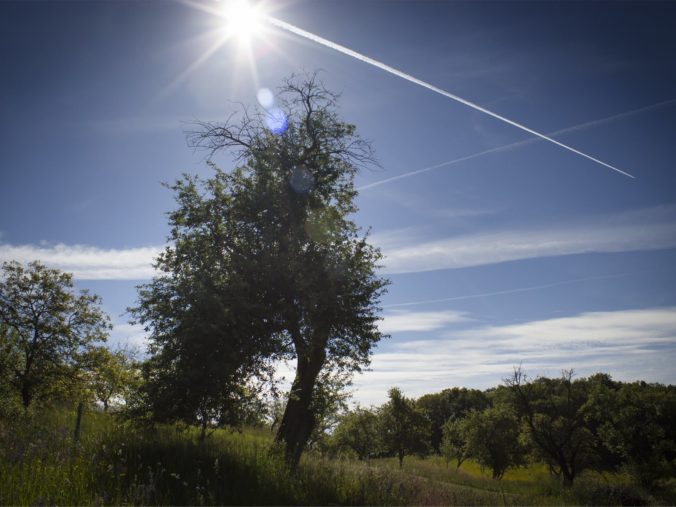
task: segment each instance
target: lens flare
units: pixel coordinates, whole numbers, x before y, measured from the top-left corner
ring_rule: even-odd
[[[271,90],[267,88],[261,88],[257,93],[257,99],[259,103],[262,107],[266,109],[270,109],[274,104],[274,96]]]
[[[266,112],[265,120],[268,128],[273,134],[277,135],[281,135],[287,130],[288,126],[288,121],[285,113],[281,109],[277,108],[273,108]]]

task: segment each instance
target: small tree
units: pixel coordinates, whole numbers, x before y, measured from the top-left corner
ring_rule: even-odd
[[[448,419],[443,427],[443,433],[440,449],[442,455],[447,465],[447,467],[452,459],[456,459],[456,469],[459,469],[461,465],[467,457],[467,443],[466,428],[463,419]]]
[[[309,448],[326,451],[329,437],[339,423],[341,417],[348,409],[347,402],[353,393],[347,389],[352,382],[352,375],[348,372],[337,370],[326,369],[319,374],[313,397],[311,409],[316,421],[315,426],[307,442]]]
[[[399,467],[402,468],[405,455],[414,454],[424,454],[428,449],[429,421],[422,410],[417,408],[414,401],[403,396],[399,388],[394,387],[388,391],[389,401],[381,409],[381,433],[385,447],[399,458]]]
[[[120,349],[112,351],[105,347],[95,347],[88,353],[91,366],[90,373],[91,388],[97,400],[103,404],[104,411],[108,411],[111,400],[117,398],[125,399],[132,389],[138,388],[139,374],[136,361],[133,352],[126,349]]]
[[[358,459],[365,460],[378,452],[381,446],[381,441],[380,428],[378,414],[373,410],[357,407],[352,411],[344,415],[341,419],[334,433],[334,437],[336,445],[339,449],[348,449],[355,453]]]
[[[0,281],[0,324],[4,329],[2,351],[4,367],[10,382],[20,395],[24,408],[28,408],[36,396],[44,396],[60,382],[77,376],[81,356],[91,344],[105,341],[110,328],[109,319],[100,308],[100,298],[85,291],[73,292],[72,274],[48,268],[38,262],[31,262],[26,269],[16,261],[2,264],[2,277]]]
[[[423,409],[431,422],[430,433],[430,443],[434,452],[441,453],[441,449],[444,425],[450,419],[458,419],[462,418],[471,410],[484,410],[489,404],[488,400],[485,394],[479,390],[463,388],[453,387],[437,393],[422,395],[416,402],[419,408]]]
[[[495,406],[482,411],[472,411],[462,422],[462,432],[466,440],[466,454],[477,460],[481,467],[491,469],[493,479],[502,479],[505,472],[509,468],[523,463],[524,450],[519,443],[519,422],[516,416],[509,408],[501,406]]]

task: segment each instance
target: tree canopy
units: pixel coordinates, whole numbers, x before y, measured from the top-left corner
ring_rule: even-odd
[[[404,396],[399,388],[393,387],[388,392],[389,401],[382,407],[381,416],[381,433],[384,444],[387,449],[398,457],[400,469],[403,465],[403,460],[406,455],[418,453],[423,455],[428,449],[428,439],[430,422],[423,411],[415,405],[415,401]]]
[[[356,211],[353,178],[358,170],[374,160],[370,145],[356,136],[355,127],[340,120],[336,112],[336,96],[324,88],[314,75],[303,79],[290,78],[277,96],[284,120],[270,127],[270,113],[245,114],[222,123],[199,123],[189,137],[191,145],[212,151],[229,150],[239,163],[230,173],[215,168],[214,177],[204,180],[187,176],[173,185],[179,208],[170,214],[171,244],[155,263],[161,274],[141,289],[135,315],[151,332],[151,359],[146,372],[149,387],[147,398],[157,414],[160,400],[166,399],[164,412],[174,412],[178,418],[190,418],[200,410],[199,403],[212,403],[267,369],[275,358],[296,359],[296,373],[276,439],[285,446],[288,463],[296,464],[317,422],[313,409],[318,380],[327,370],[354,371],[368,363],[371,349],[382,337],[377,326],[377,303],[387,282],[375,274],[380,252],[370,244],[349,216]]]
[[[106,341],[110,326],[108,317],[100,308],[100,298],[85,291],[77,293],[73,290],[72,275],[56,269],[51,269],[36,261],[25,267],[17,262],[3,262],[0,283],[0,327],[3,376],[17,392],[24,407],[28,408],[36,397],[44,397],[60,383],[76,377],[84,356],[94,343]]]

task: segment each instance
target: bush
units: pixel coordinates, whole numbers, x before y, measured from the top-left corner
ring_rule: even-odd
[[[637,506],[652,505],[656,503],[655,499],[642,488],[634,483],[615,477],[608,479],[597,477],[587,474],[578,478],[572,488],[572,493],[575,501],[582,505],[601,505],[605,506],[618,505],[633,505]]]

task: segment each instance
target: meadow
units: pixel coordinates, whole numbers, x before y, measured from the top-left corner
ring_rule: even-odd
[[[618,475],[585,474],[571,490],[564,490],[542,465],[510,470],[501,481],[494,480],[473,461],[464,462],[459,470],[439,457],[406,457],[401,471],[395,458],[362,461],[346,458],[328,459],[310,450],[295,471],[285,467],[281,453],[275,449],[270,429],[252,428],[241,430],[216,429],[201,443],[197,428],[170,426],[142,428],[120,420],[110,414],[89,409],[84,415],[80,440],[75,442],[72,434],[74,411],[61,407],[21,416],[0,426],[0,481],[0,505],[394,505],[608,505],[669,503],[649,495]]]

